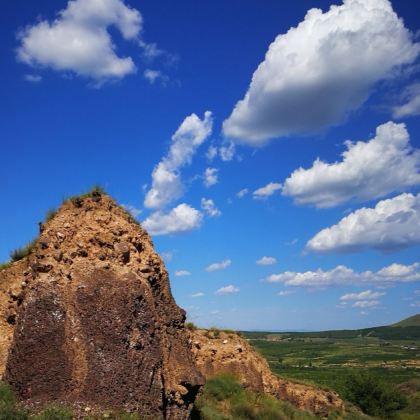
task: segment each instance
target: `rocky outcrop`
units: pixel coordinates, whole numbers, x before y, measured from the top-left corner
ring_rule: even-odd
[[[154,250],[150,237],[133,219],[108,196],[97,192],[90,195],[66,201],[52,220],[40,226],[41,232],[31,255],[0,272],[0,374],[28,404],[56,401],[82,406],[136,410],[156,418],[184,419],[188,417],[195,396],[203,382],[203,378],[195,366],[184,326],[185,312],[177,306],[171,294],[166,270],[161,259]]]
[[[242,384],[253,391],[267,393],[281,400],[287,401],[299,408],[310,411],[321,416],[326,416],[330,412],[344,409],[343,401],[333,392],[326,391],[280,378],[272,373],[266,360],[256,352],[248,342],[235,333],[207,330],[192,330],[190,336],[194,357],[197,365],[203,375],[207,378],[219,373],[230,373],[238,377]]]

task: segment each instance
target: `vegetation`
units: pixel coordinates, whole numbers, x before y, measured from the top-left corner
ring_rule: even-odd
[[[50,221],[54,218],[57,213],[57,210],[52,208],[48,210],[45,217],[45,221],[46,223]]]
[[[23,410],[22,410],[17,406],[16,399],[14,394],[8,386],[0,382],[0,420],[26,420],[28,417],[27,413]]]
[[[419,337],[419,327],[409,326],[407,327],[380,327],[396,331],[395,339],[385,340],[374,334],[357,334],[353,331],[345,331],[310,333],[276,333],[246,332],[242,333],[250,342],[268,361],[272,370],[280,376],[334,390],[366,411],[372,414],[376,403],[384,412],[378,416],[382,418],[393,413],[393,418],[400,420],[416,420],[420,411],[420,372],[418,360],[420,349],[420,339],[401,339],[401,337]],[[373,395],[356,395],[351,389],[357,380],[371,383],[364,390],[372,390]],[[405,408],[404,402],[398,389],[407,396]],[[363,374],[360,378],[358,372],[363,370]],[[407,335],[407,329],[412,331]],[[360,393],[364,388],[360,387]]]
[[[0,271],[4,270],[9,267],[10,267],[11,263],[11,261],[4,263],[0,263]]]
[[[192,322],[186,322],[185,325],[185,327],[189,330],[193,331],[197,329],[197,326]]]
[[[365,413],[369,415],[381,418],[385,418],[389,417],[395,412],[402,409],[407,406],[407,399],[403,396],[402,392],[392,387],[383,380],[368,371],[356,371],[349,376],[345,382],[344,398],[356,405]]]
[[[36,239],[34,240],[33,240],[23,247],[11,251],[10,256],[12,262],[18,261],[30,255],[35,247],[36,243]]]
[[[65,407],[57,405],[53,405],[46,408],[39,414],[33,417],[36,420],[72,420],[73,418],[73,414],[71,410]]]
[[[235,377],[227,374],[220,374],[208,379],[202,393],[196,402],[192,419],[215,420],[280,420],[292,419],[306,420],[315,419],[316,417],[303,411],[296,409],[290,405],[268,396],[254,393],[244,389]]]
[[[401,321],[397,323],[391,325],[391,327],[420,327],[420,314],[415,314],[417,315],[412,316]]]
[[[65,201],[71,201],[74,206],[79,207],[79,203],[85,199],[90,197],[96,193],[102,194],[106,194],[106,192],[102,186],[98,185],[94,185],[90,190],[85,193],[79,194],[80,195],[71,196],[64,200]]]

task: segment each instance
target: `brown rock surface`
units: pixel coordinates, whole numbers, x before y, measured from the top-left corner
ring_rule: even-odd
[[[195,330],[190,332],[190,338],[196,363],[201,372],[206,378],[218,373],[231,373],[238,377],[244,386],[256,392],[262,392],[272,395],[281,400],[287,401],[299,408],[310,411],[321,416],[325,416],[332,411],[344,409],[343,401],[333,392],[326,391],[306,385],[296,383],[278,377],[272,373],[266,360],[256,352],[248,342],[237,334],[220,331],[215,333],[210,330]]]
[[[101,408],[123,408],[148,413],[154,418],[182,419],[188,417],[194,398],[204,380],[195,366],[184,327],[185,312],[177,306],[171,294],[166,270],[161,259],[154,250],[150,237],[131,217],[108,196],[97,194],[65,202],[53,219],[41,227],[41,234],[31,255],[0,272],[0,375],[11,384],[21,398],[31,404],[55,401]]]

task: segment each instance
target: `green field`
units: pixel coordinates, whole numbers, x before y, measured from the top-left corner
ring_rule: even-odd
[[[345,383],[348,377],[357,370],[368,370],[384,381],[396,387],[404,387],[411,391],[405,393],[409,398],[410,405],[404,411],[399,413],[398,419],[420,419],[420,327],[415,326],[407,327],[379,327],[373,329],[294,333],[245,332],[241,333],[268,362],[272,371],[282,377],[335,390],[342,395],[345,387]]]
[[[332,388],[340,392],[342,383],[349,371],[356,369],[370,369],[390,382],[397,384],[415,378],[420,379],[420,340],[400,340],[389,342],[385,342],[374,337],[347,339],[319,338],[283,338],[280,333],[265,339],[250,339],[251,343],[268,361],[272,370],[281,376],[305,381]]]

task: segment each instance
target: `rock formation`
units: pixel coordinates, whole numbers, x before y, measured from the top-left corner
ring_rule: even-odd
[[[27,404],[40,404],[55,401],[73,405],[106,408],[122,408],[139,411],[155,418],[183,419],[188,417],[194,397],[203,383],[203,378],[195,366],[184,326],[185,312],[177,306],[171,294],[166,270],[161,259],[154,250],[150,237],[133,219],[108,196],[94,191],[92,194],[67,200],[51,220],[40,226],[41,233],[31,254],[0,272],[0,374]]]
[[[189,335],[196,363],[201,372],[206,378],[218,373],[231,373],[238,377],[244,386],[256,392],[263,392],[290,403],[301,409],[310,411],[322,417],[327,416],[330,412],[344,409],[343,402],[335,393],[326,391],[280,378],[272,373],[266,360],[255,351],[248,342],[237,334],[220,331],[214,332],[210,330],[192,330]]]

